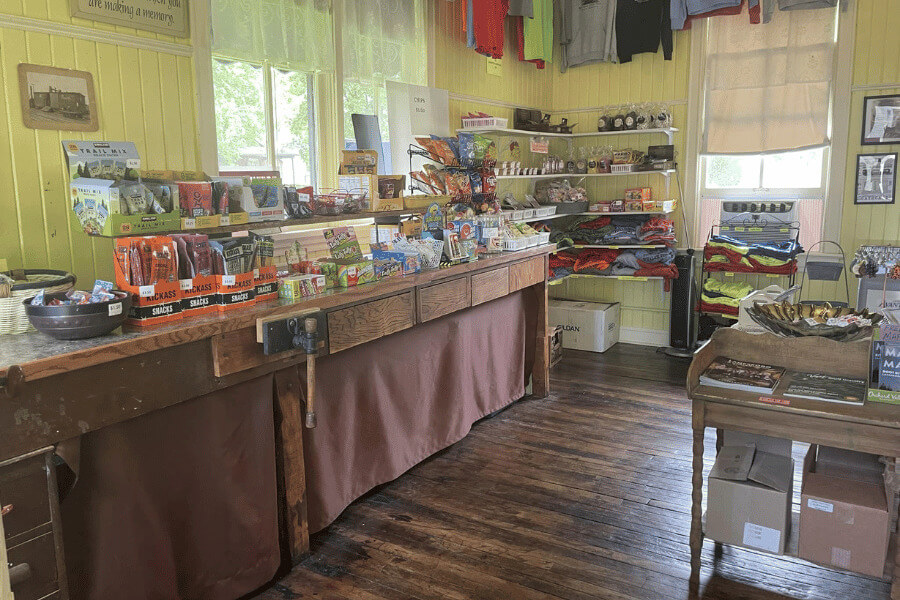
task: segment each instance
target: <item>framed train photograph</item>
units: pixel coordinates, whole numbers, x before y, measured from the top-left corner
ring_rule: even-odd
[[[90,72],[56,68],[47,66],[22,63],[18,65],[19,84],[23,117],[25,126],[34,129],[46,129],[70,131],[98,131],[99,123],[93,77]]]

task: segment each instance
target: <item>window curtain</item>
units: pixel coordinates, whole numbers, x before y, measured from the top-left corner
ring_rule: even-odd
[[[337,0],[343,2],[342,38],[344,79],[381,83],[387,80],[423,85],[427,84],[427,47],[425,39],[425,9],[423,0]]]
[[[266,60],[276,66],[307,72],[330,71],[334,69],[334,41],[331,11],[331,0],[211,0],[212,39],[212,54],[244,61],[259,62]]]
[[[756,154],[816,147],[829,144],[829,107],[835,57],[836,8],[811,10],[774,11],[771,22],[759,25],[747,25],[747,14],[710,19],[707,46],[707,89],[702,153],[710,154]]]

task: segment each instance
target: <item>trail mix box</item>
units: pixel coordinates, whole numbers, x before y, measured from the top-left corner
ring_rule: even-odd
[[[80,141],[62,141],[68,166],[70,183],[69,200],[73,216],[85,232],[91,235],[112,235],[154,233],[178,228],[180,215],[177,206],[177,193],[168,185],[146,185],[140,181],[140,156],[134,144],[128,142]]]

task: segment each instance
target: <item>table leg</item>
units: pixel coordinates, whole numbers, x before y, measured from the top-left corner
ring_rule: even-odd
[[[532,395],[537,398],[548,398],[550,388],[549,383],[549,340],[548,333],[549,329],[548,320],[548,287],[545,281],[534,286],[537,298],[537,313],[535,358],[532,373]],[[545,273],[547,269],[547,260],[545,256]]]
[[[696,584],[699,580],[703,539],[702,524],[702,494],[704,439],[703,405],[694,401],[693,406],[693,455],[691,527],[690,535],[691,567],[691,582]]]

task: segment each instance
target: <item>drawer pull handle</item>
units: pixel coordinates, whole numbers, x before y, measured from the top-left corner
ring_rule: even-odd
[[[29,563],[22,563],[9,568],[9,579],[11,587],[14,587],[29,580],[32,576],[32,572]]]
[[[14,505],[10,504],[11,505],[5,505],[1,507],[0,508],[0,517],[4,516],[12,512],[14,508]]]

